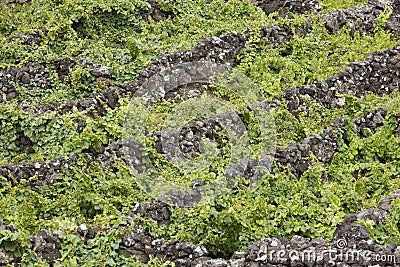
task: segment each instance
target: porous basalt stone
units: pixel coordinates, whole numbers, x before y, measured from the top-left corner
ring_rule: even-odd
[[[14,255],[12,252],[8,251],[0,245],[0,265],[5,266],[7,266],[7,264],[12,264],[18,261],[18,260]],[[9,225],[8,225],[2,220],[0,220],[0,231],[4,231],[15,232],[15,228],[13,226]]]
[[[28,240],[31,245],[33,251],[44,261],[48,263],[52,263],[61,258],[61,253],[60,253],[62,238],[58,233],[52,233],[46,230],[40,230],[36,236],[32,236],[28,237]]]
[[[20,40],[22,39],[24,45],[31,45],[29,46],[36,45],[40,45],[41,41],[42,41],[42,37],[38,30],[33,32],[25,35],[20,33],[20,32],[16,35],[11,38],[11,41]],[[46,32],[45,30],[44,32]]]
[[[73,153],[69,158],[57,157],[49,161],[50,162],[35,161],[24,163],[18,165],[14,164],[3,164],[0,168],[0,175],[6,178],[12,185],[16,185],[23,179],[30,180],[26,182],[28,186],[43,186],[47,184],[52,184],[56,178],[57,173],[64,169],[67,169],[72,163],[75,159],[75,155]],[[28,179],[35,176],[37,176],[37,179],[33,180]]]
[[[360,6],[352,7],[345,9],[334,10],[329,13],[322,16],[322,19],[325,27],[330,33],[334,33],[339,31],[339,29],[345,26],[349,26],[352,34],[356,31],[358,31],[364,34],[373,36],[374,32],[374,27],[376,20],[385,10],[391,6],[391,1],[385,0],[369,0],[368,3]]]
[[[45,66],[41,64],[35,62],[31,62],[26,65],[20,68],[13,66],[6,69],[0,69],[0,88],[2,93],[0,96],[0,102],[2,102],[16,98],[18,95],[16,88],[16,84],[23,86],[31,90],[35,88],[49,89],[51,85],[48,72]]]
[[[346,222],[341,224],[336,228],[336,229],[333,235],[333,237],[331,243],[341,249],[343,248],[343,244],[351,248],[356,247],[358,243],[362,240],[366,240],[369,238],[369,234],[367,229],[363,226],[359,224],[351,222],[347,223]],[[346,242],[342,244],[339,244],[340,240]]]
[[[236,32],[215,37],[206,38],[192,49],[166,54],[153,59],[150,65],[139,72],[135,82],[129,82],[116,84],[101,92],[95,93],[91,93],[89,97],[74,101],[67,101],[62,104],[48,104],[36,106],[32,108],[36,114],[43,114],[47,112],[57,110],[60,115],[70,112],[75,109],[81,111],[91,109],[91,113],[102,116],[106,115],[106,109],[104,104],[110,108],[113,109],[119,106],[119,97],[129,95],[133,95],[140,87],[144,83],[152,77],[168,67],[182,63],[188,63],[200,61],[207,61],[222,64],[235,65],[236,56],[244,46],[249,35],[248,33],[240,34]],[[110,78],[113,72],[107,68],[87,60],[82,63],[91,68],[92,75],[101,78]],[[54,65],[61,79],[65,79],[68,74],[70,68],[74,66],[74,60],[70,59],[63,59]],[[159,93],[155,92],[156,96]]]
[[[208,252],[205,247],[200,245],[196,246],[186,242],[180,242],[176,240],[168,241],[161,239],[155,239],[148,235],[140,225],[136,225],[133,231],[129,232],[124,238],[122,242],[123,245],[119,252],[125,256],[134,256],[139,257],[144,264],[149,261],[150,255],[166,260],[175,261],[180,266],[190,266],[191,263],[197,259],[207,256]]]
[[[149,21],[149,17],[151,17],[153,20],[158,22],[174,16],[174,13],[170,11],[161,10],[163,9],[158,5],[157,1],[153,0],[146,0],[146,2],[151,6],[147,9],[145,9],[141,11],[141,15],[144,20],[148,22]],[[173,1],[172,3],[169,4],[173,4]]]
[[[8,6],[14,6],[18,4],[27,4],[31,3],[31,0],[6,0],[7,7]]]
[[[320,162],[329,163],[338,149],[338,138],[334,133],[337,131],[342,132],[342,138],[345,138],[344,132],[345,132],[346,121],[342,117],[335,120],[334,125],[324,130],[322,134],[311,134],[309,138],[305,138],[303,142],[292,144],[285,148],[277,148],[275,154],[275,159],[278,166],[284,170],[287,166],[289,171],[299,177],[307,170],[311,163],[309,156],[313,153]]]
[[[76,234],[83,238],[85,242],[90,239],[93,239],[95,237],[96,233],[92,228],[84,224],[82,224],[78,226]]]
[[[328,77],[326,80],[315,82],[313,84],[286,90],[283,96],[287,104],[288,109],[292,114],[297,115],[300,111],[308,115],[309,106],[306,101],[306,99],[315,101],[318,104],[327,108],[342,108],[346,103],[345,98],[337,96],[340,94],[350,94],[357,97],[361,97],[367,94],[372,93],[380,96],[389,94],[395,90],[400,85],[400,46],[397,46],[392,49],[386,49],[382,52],[377,52],[369,54],[363,62],[354,62],[343,68],[337,75]]]
[[[353,128],[356,133],[359,137],[364,138],[368,136],[367,128],[373,135],[377,130],[377,129],[383,125],[383,121],[386,116],[387,112],[384,109],[380,108],[378,109],[364,112],[363,117],[355,119],[353,123]]]
[[[157,202],[153,201],[151,202],[147,202],[137,203],[128,216],[128,217],[132,217],[136,214],[141,214],[148,218],[150,218],[157,222],[158,225],[164,224],[165,225],[169,225],[170,223],[170,219],[171,213],[168,208],[167,204],[163,202]]]
[[[386,28],[390,30],[393,33],[398,36],[400,36],[400,2],[396,0],[394,0],[392,4],[392,12],[389,18],[386,22]]]
[[[51,85],[48,72],[45,66],[36,62],[31,62],[27,64],[27,65],[15,70],[11,68],[9,71],[15,74],[15,81],[21,85],[29,89],[38,88],[45,89],[49,89]]]
[[[278,1],[270,0],[261,0],[256,2],[257,7],[258,6],[268,15],[276,11],[280,17],[291,17],[291,14],[303,14],[307,12],[319,13],[321,10],[321,5],[319,1],[315,0],[276,0]]]

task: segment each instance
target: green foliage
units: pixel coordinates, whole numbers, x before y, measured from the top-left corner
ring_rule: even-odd
[[[389,216],[387,216],[385,222],[381,223],[375,226],[373,221],[360,221],[361,224],[367,227],[372,238],[373,238],[382,244],[400,244],[400,231],[399,233],[400,225],[400,202],[397,198],[391,202],[392,210],[391,208]]]
[[[367,0],[324,0],[320,1],[322,4],[322,11],[323,13],[327,13],[333,10],[337,9],[341,9],[348,8],[352,6],[356,6],[360,5],[365,4],[369,1]]]
[[[25,251],[28,247],[28,246],[27,242],[23,239],[23,237],[20,233],[16,232],[15,233],[5,230],[1,230],[0,233],[0,244],[3,249],[7,252],[11,252],[15,254],[16,257],[20,257]]]
[[[369,53],[382,50],[386,48],[395,46],[397,43],[396,39],[390,34],[381,30],[379,38],[374,38],[367,36],[360,36],[357,32],[353,38],[349,38],[349,29],[344,28],[334,35],[330,35],[322,25],[315,21],[312,32],[306,36],[299,36],[288,42],[281,43],[276,49],[272,49],[270,45],[265,45],[265,40],[258,40],[245,48],[239,56],[239,64],[237,68],[252,79],[261,89],[264,93],[264,96],[268,99],[281,94],[285,90],[303,85],[310,84],[315,81],[322,80],[337,73],[345,66],[351,62],[362,60]]]
[[[51,1],[41,0],[17,8],[11,13],[3,5],[0,10],[0,40],[4,40],[0,44],[4,45],[0,51],[0,63],[5,64],[25,63],[31,61],[36,61],[50,63],[58,60],[58,55],[64,55],[79,59],[89,58],[95,62],[101,62],[114,70],[117,81],[125,81],[134,79],[138,71],[148,65],[150,59],[164,53],[191,48],[202,39],[209,36],[215,36],[235,30],[242,33],[249,27],[260,30],[265,19],[264,13],[247,1],[231,1],[227,3],[221,0],[206,4],[203,0],[187,1],[177,1],[173,6],[165,2],[164,9],[171,9],[174,17],[157,23],[150,18],[150,24],[142,19],[140,12],[149,8],[149,4],[141,0],[97,1],[92,0],[80,1],[73,0],[59,1]],[[43,41],[41,45],[32,47],[22,45],[21,41],[16,41],[9,43],[9,38],[19,32],[26,34],[36,30],[43,35]]]
[[[205,37],[249,29],[250,39],[239,56],[236,70],[245,74],[261,89],[264,97],[269,100],[290,88],[308,84],[335,74],[350,62],[364,59],[368,53],[396,45],[399,41],[383,28],[390,12],[386,12],[378,19],[374,37],[363,36],[357,33],[352,37],[346,28],[331,36],[321,24],[319,17],[299,17],[274,20],[248,1],[231,1],[215,0],[208,4],[202,0],[157,1],[161,9],[172,15],[164,21],[155,21],[150,17],[143,19],[141,13],[151,7],[146,1],[67,0],[59,1],[37,0],[28,5],[17,5],[12,9],[0,4],[0,66],[23,65],[31,61],[43,63],[48,69],[52,86],[48,89],[17,87],[19,97],[11,101],[0,104],[0,163],[17,163],[35,160],[50,160],[57,156],[68,157],[71,152],[78,155],[71,167],[56,175],[53,184],[28,189],[25,179],[14,187],[0,176],[0,219],[16,226],[17,232],[0,231],[0,246],[16,253],[27,266],[45,266],[29,248],[25,237],[36,234],[41,229],[65,231],[65,238],[62,244],[62,258],[54,266],[144,266],[138,259],[122,257],[118,252],[125,229],[102,231],[93,239],[85,242],[73,234],[79,224],[105,229],[118,224],[126,225],[122,217],[129,213],[136,203],[153,199],[140,188],[137,176],[133,175],[122,160],[117,160],[113,166],[105,166],[90,155],[115,141],[122,139],[128,134],[124,124],[130,101],[129,97],[120,98],[120,107],[112,110],[107,108],[107,116],[92,116],[90,110],[59,115],[54,112],[38,115],[19,109],[18,104],[28,103],[33,105],[79,99],[104,89],[104,84],[94,79],[88,69],[78,64],[62,82],[52,64],[65,56],[80,60],[88,58],[94,62],[100,62],[114,71],[114,77],[107,82],[113,83],[134,80],[138,71],[149,65],[150,59],[162,54],[191,48]],[[363,99],[344,95],[346,106],[341,109],[329,110],[310,101],[309,113],[295,118],[282,104],[273,112],[277,146],[284,147],[295,142],[300,142],[311,133],[319,133],[331,124],[335,118],[342,117],[348,121],[347,142],[340,140],[339,150],[331,164],[322,164],[311,154],[312,166],[298,179],[285,170],[266,175],[256,189],[250,189],[246,180],[242,180],[227,194],[213,202],[205,202],[191,209],[172,208],[172,224],[168,227],[158,227],[151,220],[138,216],[137,220],[156,238],[177,239],[205,245],[213,255],[227,255],[236,250],[243,250],[252,242],[275,235],[289,237],[296,235],[330,238],[335,228],[346,214],[375,206],[385,196],[400,187],[399,151],[400,137],[393,134],[397,124],[399,93],[388,96],[367,95]],[[192,179],[202,179],[208,184],[223,177],[223,171],[229,162],[232,150],[225,132],[218,132],[221,157],[216,157],[203,170],[184,172],[160,156],[153,147],[155,138],[144,138],[153,165],[168,180],[187,187]],[[243,97],[215,85],[215,94],[226,101],[227,107],[242,112],[248,133],[250,156],[255,158],[262,149],[263,141],[257,119],[248,109]],[[278,25],[295,28],[310,19],[314,22],[313,30],[309,36],[296,36],[293,40],[273,48],[258,36],[262,26]],[[382,127],[375,133],[361,140],[352,130],[351,121],[362,115],[363,111],[384,106],[388,114]],[[400,204],[396,200],[387,223],[370,229],[373,237],[382,242],[399,242],[399,224]],[[161,130],[171,111],[179,106],[163,101],[150,108],[145,127],[151,132]],[[42,36],[41,45],[25,46],[22,40],[9,41],[17,33],[27,34],[37,30]],[[338,1],[324,0],[323,12],[360,4],[366,2],[346,0]],[[31,141],[32,151],[23,151],[20,145],[24,136]],[[154,259],[147,266],[174,266],[174,264]],[[216,169],[218,174],[208,172]]]

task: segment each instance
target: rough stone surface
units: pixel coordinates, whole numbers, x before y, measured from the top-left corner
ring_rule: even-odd
[[[273,26],[269,27],[264,27],[260,32],[260,36],[266,40],[266,44],[272,44],[274,48],[275,47],[276,47],[281,43],[287,42],[293,39],[295,35],[295,33],[299,35],[305,36],[309,34],[312,29],[310,21],[306,23],[304,23],[301,27],[297,27],[297,28],[293,30],[292,28],[288,27]]]
[[[138,225],[136,225],[134,230],[126,235],[122,242],[123,246],[120,251],[121,254],[125,256],[135,256],[140,258],[142,262],[148,262],[150,255],[166,260],[175,261],[180,266],[190,266],[191,262],[196,260],[209,254],[206,248],[200,245],[196,246],[186,242],[180,242],[176,240],[168,241],[161,239],[154,239],[146,233],[142,227]]]
[[[257,5],[268,15],[276,11],[280,17],[291,17],[291,13],[296,14],[302,14],[308,12],[312,12],[316,13],[321,11],[321,4],[316,0],[276,0],[278,1],[272,0],[262,0],[256,1],[256,5]]]
[[[208,83],[204,83],[198,82],[200,83],[193,83],[186,85],[179,86],[178,88],[166,92],[164,99],[172,103],[177,103],[190,99],[190,98],[199,97],[205,92],[209,95],[213,95],[213,90],[214,90]]]
[[[178,162],[185,161],[192,159],[201,154],[204,153],[205,149],[202,138],[207,138],[211,143],[216,143],[220,137],[218,136],[218,131],[223,129],[224,122],[234,120],[228,115],[216,117],[203,121],[194,121],[190,122],[179,130],[171,130],[156,132],[155,134],[157,138],[155,146],[157,152],[161,154],[169,160],[173,162]],[[236,128],[232,127],[232,130],[239,134],[243,134],[245,129],[241,128],[242,125],[237,125]],[[224,141],[228,141],[223,137],[221,137]]]
[[[89,239],[93,239],[95,236],[96,232],[90,227],[84,224],[82,224],[78,226],[77,230],[77,234],[81,237],[86,241]]]
[[[356,214],[357,218],[357,220],[371,220],[373,221],[375,225],[377,225],[384,222],[387,215],[387,211],[383,210],[379,208],[370,208],[359,212]]]
[[[66,169],[71,165],[75,158],[75,155],[72,155],[68,158],[57,157],[48,162],[34,161],[26,163],[22,163],[18,165],[12,164],[3,164],[0,168],[0,175],[4,177],[13,185],[17,184],[23,179],[29,180],[28,179],[37,175],[38,179],[36,180],[31,180],[27,182],[27,186],[41,186],[53,183],[56,178],[56,174],[60,172],[61,170]]]
[[[35,62],[31,62],[26,65],[20,68],[13,66],[6,69],[0,69],[0,87],[1,89],[0,102],[2,102],[16,98],[18,94],[16,90],[16,84],[23,86],[31,90],[35,88],[49,89],[51,85],[48,72],[45,66]]]
[[[359,118],[356,119],[353,123],[353,128],[359,137],[365,138],[369,135],[367,131],[367,128],[373,135],[377,130],[377,129],[383,125],[383,121],[386,115],[386,111],[384,109],[380,108],[378,109],[364,112],[363,117]]]
[[[66,78],[67,78],[69,73],[72,68],[76,66],[77,62],[73,59],[69,57],[65,57],[58,61],[53,64],[58,74],[59,78],[62,82],[66,82]]]
[[[322,134],[312,134],[301,143],[292,144],[285,148],[276,148],[275,159],[278,166],[283,168],[288,167],[289,171],[299,177],[307,170],[311,163],[308,157],[313,153],[320,162],[329,163],[332,159],[338,148],[338,137],[334,136],[334,131],[341,131],[342,133],[345,131],[346,121],[342,118],[335,119],[334,125],[324,130]],[[345,138],[344,134],[341,138]]]
[[[310,99],[327,108],[342,108],[345,104],[345,98],[339,97],[338,94],[351,94],[357,97],[361,97],[368,93],[372,93],[380,96],[389,94],[395,90],[400,85],[400,46],[397,46],[393,49],[386,49],[382,52],[377,52],[369,54],[363,62],[354,62],[345,67],[337,75],[328,77],[326,80],[312,83],[314,84],[286,90],[283,97],[286,101],[289,111],[295,115],[301,112],[308,113],[309,107],[305,100]]]
[[[388,20],[386,24],[387,28],[392,31],[392,32],[398,36],[400,36],[400,2],[396,0],[394,0],[392,6],[392,13]]]
[[[208,61],[220,64],[234,65],[237,53],[243,48],[248,37],[248,33],[240,34],[235,32],[217,37],[206,38],[192,49],[162,55],[157,58],[152,59],[152,63],[147,67],[139,72],[135,82],[131,82],[121,83],[110,87],[104,91],[97,93],[92,93],[89,97],[75,101],[68,101],[61,105],[52,103],[53,104],[40,105],[32,108],[28,107],[24,109],[33,109],[36,114],[41,114],[51,111],[58,110],[59,115],[71,112],[74,108],[80,111],[91,109],[98,115],[103,116],[106,114],[105,108],[99,99],[109,107],[113,109],[119,106],[118,101],[120,96],[133,95],[140,87],[144,83],[151,77],[159,73],[172,65],[201,61]],[[76,64],[74,60],[70,59],[63,59],[55,65],[61,80],[65,79],[69,70]],[[112,74],[111,70],[89,61],[84,61],[83,63],[92,68],[91,74],[103,78],[109,78]]]
[[[29,89],[37,88],[48,89],[50,88],[51,84],[50,85],[49,75],[45,66],[35,62],[31,62],[19,69],[11,67],[9,70],[11,73],[15,73],[15,81],[21,85],[26,87]]]
[[[29,46],[36,45],[40,45],[42,38],[41,34],[37,31],[34,31],[34,32],[24,35],[20,33],[11,38],[11,41],[19,40],[22,39],[24,45],[31,45]],[[44,31],[45,33],[47,32],[45,31]]]
[[[352,248],[358,244],[361,240],[367,240],[369,236],[368,230],[365,227],[360,225],[356,223],[347,223],[345,222],[337,227],[333,235],[332,242],[334,244],[339,248],[343,248],[343,245],[338,243],[341,241],[345,241],[346,245]]]
[[[6,2],[7,6],[14,6],[18,4],[27,4],[31,3],[31,0],[7,0]]]
[[[61,255],[59,251],[61,248],[62,237],[59,236],[58,233],[52,233],[46,230],[40,230],[36,236],[32,236],[28,237],[28,240],[31,245],[33,251],[44,261],[48,263],[52,263],[56,260],[61,258]]]
[[[358,214],[349,214],[337,228],[330,243],[321,238],[317,238],[313,240],[299,236],[294,236],[290,241],[282,237],[270,237],[250,245],[245,252],[236,252],[229,258],[213,258],[203,246],[195,246],[191,244],[174,240],[155,239],[148,235],[142,227],[136,225],[133,231],[129,232],[123,240],[123,245],[120,250],[121,254],[127,257],[139,257],[143,263],[147,263],[152,255],[162,259],[172,261],[178,266],[244,266],[340,266],[371,266],[380,262],[374,260],[379,256],[386,255],[385,266],[398,266],[394,264],[400,259],[400,247],[393,244],[381,245],[370,239],[367,230],[362,226],[353,221],[359,219]],[[399,197],[397,190],[388,198],[393,199]]]
[[[153,202],[144,202],[136,204],[136,205],[132,210],[132,211],[128,216],[128,217],[132,217],[136,214],[141,214],[148,218],[150,218],[157,222],[158,225],[164,224],[165,225],[169,225],[170,223],[170,219],[171,213],[168,208],[168,205],[163,202],[157,202],[151,201]]]
[[[148,9],[141,11],[141,15],[142,17],[145,21],[149,21],[149,18],[150,16],[153,20],[158,22],[166,19],[173,16],[173,12],[162,10],[158,4],[157,5],[157,1],[151,0],[146,0],[146,1],[150,6]]]
[[[15,230],[13,226],[5,224],[3,220],[0,220],[0,231],[4,231],[5,230],[7,231],[14,232]]]
[[[359,31],[364,34],[369,35],[373,35],[374,31],[374,27],[376,20],[379,16],[386,8],[390,7],[390,1],[386,0],[369,0],[367,4],[361,6],[355,7],[351,7],[347,9],[334,10],[327,14],[322,16],[322,19],[326,29],[330,32],[333,33],[337,32],[339,29],[346,25],[350,27],[352,35],[355,31]]]

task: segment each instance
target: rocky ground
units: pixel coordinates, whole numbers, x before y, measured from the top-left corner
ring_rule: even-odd
[[[389,216],[392,201],[400,198],[400,192],[396,191],[373,208],[363,210],[355,214],[348,214],[337,228],[331,240],[294,236],[289,240],[284,237],[269,237],[249,245],[247,251],[235,252],[227,257],[217,257],[208,251],[205,246],[176,240],[166,240],[153,237],[135,220],[138,214],[153,221],[158,225],[169,226],[171,214],[169,205],[159,200],[138,203],[126,217],[129,225],[116,225],[109,229],[96,229],[82,224],[75,231],[86,242],[100,233],[120,228],[130,229],[122,241],[119,253],[126,257],[137,256],[142,263],[148,263],[152,257],[173,262],[178,266],[343,266],[400,266],[400,246],[389,244],[382,245],[370,238],[368,230],[355,221],[362,219],[373,220],[377,226]],[[104,83],[108,89],[91,93],[88,97],[76,100],[32,106],[21,102],[17,108],[41,116],[51,112],[55,118],[76,111],[89,111],[92,117],[103,117],[120,106],[120,99],[127,96],[136,96],[142,85],[163,69],[178,64],[203,60],[235,66],[237,56],[249,40],[249,33],[233,33],[206,38],[191,49],[162,55],[156,58],[138,74],[136,80],[110,85],[113,75],[112,69],[89,60],[78,60],[68,57],[61,57],[53,66],[61,82],[68,83],[69,72],[78,66],[88,68],[95,80]],[[296,117],[307,115],[310,109],[310,100],[330,110],[342,109],[346,104],[345,95],[361,98],[370,93],[380,96],[389,95],[398,88],[400,81],[400,46],[369,54],[363,61],[351,63],[335,75],[311,84],[285,90],[283,94],[270,101],[264,101],[261,106],[265,110],[274,110],[285,104],[288,111]],[[273,155],[278,171],[290,173],[299,179],[312,165],[311,154],[320,162],[329,164],[339,149],[339,140],[349,143],[345,127],[350,127],[359,138],[366,138],[378,131],[388,114],[384,107],[363,112],[363,116],[351,121],[337,117],[332,125],[322,130],[321,134],[311,134],[299,142],[276,148]],[[179,156],[189,159],[204,152],[200,139],[205,138],[216,143],[219,137],[216,132],[225,121],[232,120],[228,115],[224,114],[219,117],[191,122],[177,131],[161,131],[148,135],[156,138],[154,146],[157,152],[170,160]],[[321,16],[325,28],[333,35],[348,24],[352,35],[356,31],[373,37],[375,20],[390,6],[393,10],[386,24],[387,29],[399,37],[400,30],[399,2],[371,0],[366,4],[341,10],[335,10]],[[58,179],[57,174],[69,168],[78,156],[72,152],[68,158],[58,157],[46,162],[39,160],[21,163],[11,163],[0,165],[0,175],[14,187],[24,181],[29,188],[41,187],[52,184]],[[52,85],[47,65],[36,62],[31,62],[21,67],[16,65],[0,69],[0,84],[3,93],[0,97],[0,102],[10,101],[18,97],[18,87],[49,89]],[[115,162],[121,159],[135,163],[139,172],[142,159],[138,146],[133,140],[115,140],[109,146],[102,146],[97,152],[85,151],[81,154],[93,161],[101,162],[106,168],[113,168]],[[45,262],[52,264],[61,258],[61,245],[65,237],[62,231],[41,229],[35,236],[30,236],[27,240],[31,249]],[[321,4],[317,1],[254,1],[267,15],[277,11],[277,17],[290,18],[294,14],[321,13]],[[163,99],[175,103],[212,91],[210,83],[192,83],[166,93],[162,88],[150,96],[151,103]],[[267,44],[276,45],[292,40],[296,35],[307,36],[311,31],[313,22],[307,22],[296,29],[277,26],[265,27],[260,31],[260,37],[265,39]],[[257,167],[271,167],[271,162],[243,157],[239,163],[225,169],[225,175],[228,180],[236,176],[250,179],[255,175]],[[199,189],[205,184],[203,180],[194,180],[186,191],[169,192],[169,196],[179,206],[190,208],[202,199]],[[163,11],[155,2],[150,1],[151,8],[142,17],[160,21],[173,16],[173,12]],[[14,35],[9,41],[22,40],[23,45],[31,46],[41,44],[41,32]],[[0,246],[0,265],[10,264],[17,266],[21,260],[19,256]],[[21,131],[19,144],[22,151],[28,154],[33,152],[33,141]],[[243,114],[237,111],[234,115],[240,119],[234,133],[240,136],[245,129],[241,129]],[[0,220],[0,230],[14,233],[16,229]],[[360,260],[342,257],[353,253],[368,254]],[[165,142],[171,142],[180,155],[166,150]],[[29,4],[29,1],[6,1],[9,6]],[[380,254],[393,260],[383,263],[378,260]],[[79,122],[79,131],[84,131],[88,125]],[[332,261],[331,255],[338,256],[337,260]],[[400,119],[395,127],[400,130]],[[329,173],[323,179],[330,180]],[[340,244],[344,239],[347,245]]]

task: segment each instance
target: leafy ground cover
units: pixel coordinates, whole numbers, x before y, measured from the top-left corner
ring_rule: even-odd
[[[112,229],[116,225],[127,225],[125,217],[139,203],[153,200],[141,187],[122,159],[109,166],[96,159],[96,153],[126,135],[124,124],[130,96],[121,96],[118,107],[108,110],[104,116],[94,115],[85,110],[61,114],[56,111],[38,115],[20,105],[34,106],[80,99],[122,82],[134,81],[140,71],[151,63],[151,59],[164,54],[192,48],[206,37],[217,36],[235,31],[241,33],[249,31],[249,39],[237,57],[235,69],[249,77],[261,90],[266,101],[282,95],[287,89],[308,85],[335,75],[351,62],[363,61],[369,53],[395,47],[400,40],[384,27],[391,12],[390,8],[377,20],[373,36],[352,32],[346,27],[333,34],[326,30],[319,15],[309,13],[278,19],[272,14],[268,16],[251,1],[156,1],[165,19],[142,15],[151,8],[150,2],[121,0],[115,1],[71,0],[57,1],[37,0],[27,4],[0,5],[0,68],[5,69],[11,66],[22,67],[32,61],[46,66],[51,84],[49,88],[28,88],[17,84],[17,97],[0,104],[1,139],[0,163],[22,164],[37,161],[49,161],[58,156],[69,157],[73,152],[76,157],[71,166],[57,174],[53,182],[42,186],[29,186],[38,175],[14,184],[0,176],[0,219],[14,226],[15,232],[0,230],[0,246],[11,252],[27,266],[49,266],[31,248],[26,238],[44,229],[51,231],[61,230],[64,238],[60,246],[60,258],[54,266],[141,266],[139,259],[123,257],[118,252],[127,229]],[[172,215],[168,226],[160,226],[144,216],[137,216],[137,220],[153,237],[184,241],[203,245],[215,256],[225,257],[236,251],[244,251],[253,242],[272,236],[290,237],[297,235],[313,238],[322,237],[328,241],[346,214],[377,206],[380,200],[400,188],[398,115],[400,111],[398,91],[386,95],[346,96],[344,108],[330,109],[310,101],[310,109],[307,114],[293,115],[283,103],[273,112],[276,129],[277,146],[283,148],[293,143],[301,142],[312,133],[320,133],[339,117],[346,119],[345,140],[340,140],[338,151],[330,163],[311,157],[312,165],[299,177],[274,165],[274,173],[264,176],[256,190],[249,189],[247,180],[243,179],[227,194],[213,202],[203,203],[192,208],[169,207]],[[380,242],[400,245],[399,222],[399,201],[393,203],[389,219],[375,228],[366,220],[371,236]],[[296,34],[292,40],[274,46],[259,35],[263,27],[275,26],[296,28],[308,20],[312,20],[312,29],[308,35]],[[65,57],[83,61],[99,62],[113,71],[112,77],[105,80],[95,78],[83,63],[76,64],[62,81],[54,64]],[[351,123],[366,111],[384,107],[386,115],[378,130],[362,138],[356,134]],[[156,129],[160,122],[177,104],[161,101],[150,110],[148,127]],[[152,148],[155,164],[171,179],[187,179]],[[209,169],[223,169],[228,153],[219,158],[205,171],[190,173],[195,179],[210,180],[223,174],[209,173]],[[366,3],[362,1],[321,1],[323,13]],[[76,234],[77,227],[83,224],[99,230],[94,238],[86,241]],[[28,35],[36,31],[40,38],[39,44],[25,45],[23,39],[12,39],[19,34]],[[246,115],[246,106],[231,96],[230,106]],[[255,121],[247,116],[245,123],[248,129],[256,131]],[[161,266],[170,264],[155,259],[147,265]],[[260,140],[254,137],[255,148]],[[148,144],[156,142],[149,137]],[[327,182],[320,177],[330,177]]]

